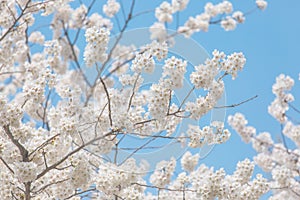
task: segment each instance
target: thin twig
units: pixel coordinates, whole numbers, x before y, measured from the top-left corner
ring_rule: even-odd
[[[129,111],[132,103],[133,98],[135,93],[135,89],[137,84],[137,82],[140,76],[140,74],[138,74],[133,86],[132,90],[132,94],[131,94],[128,106],[127,113]]]
[[[3,163],[9,170],[10,172],[14,174],[14,172],[12,168],[8,165],[4,159],[0,156],[0,159]]]
[[[230,105],[221,106],[217,106],[213,107],[216,109],[225,108],[230,108],[239,106],[252,100],[258,97],[258,95],[256,95],[252,97],[239,103]]]

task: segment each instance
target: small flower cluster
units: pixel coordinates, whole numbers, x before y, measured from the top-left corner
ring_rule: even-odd
[[[292,122],[288,121],[285,125],[283,131],[282,131],[284,135],[285,135],[294,141],[297,146],[300,147],[300,125],[294,125]]]
[[[155,67],[155,62],[152,56],[149,52],[145,52],[141,54],[139,53],[137,54],[132,62],[131,70],[135,72],[140,73],[144,71],[144,72],[148,73],[152,73],[154,71]]]
[[[173,175],[176,166],[176,162],[175,158],[171,158],[171,160],[169,161],[162,161],[157,164],[154,172],[150,177],[150,183],[155,186],[160,188],[164,187],[168,184],[170,183],[172,175]]]
[[[200,155],[198,154],[192,155],[188,150],[182,157],[181,159],[181,163],[182,169],[186,170],[184,171],[190,172],[194,171],[195,168],[199,161]]]
[[[231,75],[233,80],[237,77],[237,75],[238,71],[242,71],[243,68],[246,62],[246,60],[242,52],[237,53],[235,52],[230,55],[227,56],[227,59],[222,62],[221,63],[222,67],[220,68],[226,73]],[[218,56],[222,57],[222,52],[215,51],[212,53],[217,55],[215,56],[218,57]]]
[[[103,27],[109,29],[107,30],[111,30],[113,28],[113,24],[110,19],[106,18],[105,18],[97,13],[94,13],[86,19],[86,27],[88,28],[95,27],[93,26],[98,27]]]
[[[150,54],[156,57],[157,60],[160,61],[168,56],[168,46],[167,42],[164,42],[160,43],[156,41],[152,41],[152,43],[146,46],[146,48],[149,52],[150,50]]]
[[[223,129],[216,125],[216,121],[211,123],[211,126],[206,126],[201,129],[200,130],[199,126],[189,125],[189,128],[186,133],[190,140],[189,142],[189,146],[193,148],[203,147],[203,145],[221,144],[227,141],[231,135],[228,129],[223,130]]]
[[[85,21],[85,20],[87,13],[88,8],[84,5],[82,4],[81,6],[76,9],[75,9],[73,13],[72,11],[72,16],[71,27],[74,28],[78,28],[82,27]]]
[[[131,70],[138,73],[144,72],[148,73],[152,73],[154,71],[155,67],[155,62],[154,58],[155,58],[159,61],[167,57],[168,51],[168,46],[166,42],[160,43],[156,42],[158,41],[154,41],[144,47],[143,47],[141,51],[136,53],[134,60],[132,62]]]
[[[259,9],[261,10],[265,10],[267,6],[268,3],[264,0],[256,0],[256,4]]]
[[[168,35],[165,25],[163,23],[155,22],[149,29],[149,30],[151,34],[150,36],[151,40],[156,40],[160,42],[161,43],[166,41],[168,36]]]
[[[150,89],[150,96],[148,109],[151,114],[153,118],[159,120],[159,121],[164,120],[164,118],[167,114],[169,103],[169,99],[171,98],[172,94],[169,89],[168,89],[161,83],[157,84],[152,84],[151,88]]]
[[[0,26],[4,28],[9,28],[14,22],[14,18],[13,18],[16,14],[17,11],[16,10],[14,7],[14,4],[10,3],[9,5],[6,1],[2,1],[0,7],[1,16],[2,14],[0,21]]]
[[[40,32],[38,31],[34,31],[36,32],[32,32],[29,37],[28,40],[30,42],[39,44],[43,45],[45,40],[45,36]]]
[[[155,12],[155,16],[158,20],[158,21],[162,23],[167,22],[172,22],[173,18],[172,16],[173,12],[173,9],[171,4],[165,1],[161,3],[159,7],[156,8]]]
[[[243,54],[241,53],[234,53],[230,55],[226,56],[224,52],[220,52],[216,50],[214,50],[212,54],[213,54],[213,58],[211,59],[206,60],[205,64],[200,65],[195,67],[195,72],[194,72],[190,75],[190,79],[193,84],[194,84],[196,88],[200,88],[209,89],[215,78],[220,72],[220,71],[224,71],[226,74],[230,74],[232,77],[232,79],[235,79],[237,75],[237,72],[242,70],[246,62],[246,60]]]
[[[183,11],[187,6],[189,2],[189,0],[172,0],[172,5],[174,12],[179,11]]]
[[[158,20],[160,23],[171,22],[172,22],[173,18],[172,14],[173,14],[176,12],[184,10],[187,6],[189,2],[189,0],[172,0],[172,2],[171,4],[166,1],[163,1],[160,5],[160,6],[156,8],[155,12],[155,16]]]
[[[46,62],[55,72],[59,73],[63,73],[65,72],[67,68],[67,64],[62,61],[61,57],[62,53],[62,49],[63,49],[60,43],[57,39],[53,40],[47,41],[44,43],[44,55],[46,58]]]
[[[184,76],[186,72],[187,61],[184,61],[173,56],[172,57],[166,60],[165,59],[165,63],[163,67],[163,73],[162,75],[165,80],[170,81],[171,85],[170,89],[175,89],[183,87]]]
[[[97,62],[103,62],[106,60],[107,56],[106,51],[110,33],[106,28],[102,28],[92,27],[87,29],[85,35],[87,43],[87,46],[85,47],[84,56],[84,60],[87,66],[90,67],[96,63]]]
[[[21,182],[25,183],[28,182],[35,180],[37,176],[37,170],[36,172],[37,165],[33,162],[16,162],[14,163],[15,169],[16,170],[14,170],[16,178]]]
[[[0,96],[0,117],[1,115],[0,122],[0,126],[5,126],[9,125],[10,126],[17,127],[20,125],[20,121],[23,115],[23,111],[19,105],[13,103],[9,103],[8,104],[7,99],[2,96]]]
[[[136,167],[135,160],[133,159],[128,159],[127,161],[120,166],[108,163],[101,163],[99,167],[99,171],[96,177],[94,177],[97,189],[98,189],[103,192],[107,195],[119,194],[122,193],[124,189],[128,188],[133,183],[137,182],[140,178],[141,173],[140,172],[141,169],[137,166]]]
[[[274,93],[276,97],[274,100],[268,108],[268,112],[276,119],[281,123],[282,123],[286,122],[287,118],[286,118],[285,114],[289,107],[288,103],[294,101],[294,96],[290,93],[285,93],[289,91],[290,91],[294,84],[294,80],[290,77],[282,74],[276,78],[276,82],[273,86],[272,89],[273,95]]]
[[[254,136],[255,138],[256,133],[256,129],[254,127],[250,126],[245,126],[249,123],[248,122],[245,118],[241,113],[237,113],[234,115],[230,115],[228,118],[228,123],[242,138],[242,139],[245,143],[249,143]]]
[[[111,18],[118,12],[120,8],[120,4],[115,0],[107,0],[107,3],[103,5],[103,11],[106,15],[107,16]]]

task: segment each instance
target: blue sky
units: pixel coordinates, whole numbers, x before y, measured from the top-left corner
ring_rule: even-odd
[[[268,106],[274,98],[271,89],[276,77],[281,73],[287,74],[295,79],[294,95],[296,99],[293,105],[300,108],[300,103],[296,100],[300,98],[300,84],[298,80],[300,65],[299,55],[300,51],[300,28],[299,17],[296,16],[300,8],[300,0],[270,0],[266,11],[256,11],[247,17],[245,23],[238,26],[236,30],[231,32],[226,32],[217,25],[211,26],[208,33],[201,32],[191,36],[209,52],[217,49],[229,54],[235,51],[242,51],[248,60],[244,70],[240,73],[237,79],[233,81],[229,78],[225,79],[226,87],[227,104],[238,103],[253,96],[258,95],[257,99],[232,109],[227,109],[227,116],[236,112],[245,113],[250,125],[256,127],[258,132],[269,131],[275,140],[280,138],[280,125],[268,114],[267,109]],[[209,156],[201,161],[216,168],[224,167],[229,173],[233,172],[237,162],[247,157],[252,158],[255,154],[251,146],[243,143],[238,135],[232,131],[232,136],[226,144],[216,146]],[[194,16],[203,11],[203,6],[208,1],[190,0],[189,6],[180,17],[180,24],[184,23],[188,16]],[[154,13],[150,13],[136,19],[130,23],[128,29],[148,27],[155,21]],[[163,1],[158,0],[137,0],[135,12],[153,9]],[[255,7],[255,0],[232,0],[235,9],[244,11],[248,11]],[[128,10],[130,0],[122,0],[125,6],[125,10]],[[98,4],[93,11],[101,10]]]

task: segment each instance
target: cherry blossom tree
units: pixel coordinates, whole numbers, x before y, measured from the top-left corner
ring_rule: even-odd
[[[246,59],[242,52],[231,52],[227,54],[218,50],[212,52],[211,57],[191,68],[191,63],[183,57],[172,55],[170,50],[176,43],[176,36],[189,37],[200,32],[208,32],[211,25],[219,26],[226,31],[233,31],[254,9],[243,11],[235,10],[231,1],[207,2],[202,10],[195,16],[190,16],[184,24],[179,24],[178,17],[188,6],[189,0],[162,1],[155,10],[135,10],[136,0],[106,0],[99,9],[98,1],[42,0],[0,0],[0,135],[0,189],[1,199],[99,199],[147,199],[258,199],[266,193],[270,193],[270,199],[299,199],[300,194],[299,175],[299,126],[288,115],[289,108],[299,112],[291,103],[295,99],[289,92],[295,82],[288,76],[280,75],[272,89],[276,97],[269,107],[269,112],[282,126],[282,135],[291,139],[295,144],[295,148],[290,150],[285,143],[275,143],[268,132],[264,132],[257,135],[254,127],[248,126],[245,117],[239,113],[228,117],[228,124],[239,133],[245,143],[251,142],[258,154],[252,159],[246,159],[237,163],[234,174],[227,174],[223,168],[216,170],[203,164],[199,166],[200,154],[194,154],[189,149],[200,149],[207,145],[218,145],[227,141],[231,134],[222,121],[215,120],[201,128],[198,124],[186,124],[187,119],[196,122],[213,110],[234,107],[251,100],[255,97],[230,105],[219,105],[225,89],[224,77],[229,76],[234,80],[245,65]],[[148,29],[150,36],[150,42],[140,46],[121,44],[131,22],[147,13],[152,13],[156,20]],[[185,150],[181,155],[164,160],[155,161],[153,170],[147,159],[137,159],[136,155],[143,151],[161,148],[150,144],[158,140],[162,140],[177,144]],[[257,0],[252,2],[256,10],[264,10],[267,6],[266,0]],[[176,94],[179,89],[184,89],[187,81],[192,87],[186,91],[183,99],[178,100]],[[272,178],[266,178],[261,174],[253,174],[255,164],[267,173],[271,173]],[[152,76],[158,78],[146,87],[144,78]],[[178,134],[178,126],[185,123],[188,129]],[[135,137],[144,142],[137,146],[133,145]],[[176,29],[170,32],[167,27],[175,23]],[[46,27],[37,22],[42,19],[47,22]],[[160,75],[154,74],[157,68],[161,69]],[[192,92],[198,94],[196,98],[191,99]],[[85,48],[80,48],[83,42]]]

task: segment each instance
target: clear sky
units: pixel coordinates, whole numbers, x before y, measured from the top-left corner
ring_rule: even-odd
[[[276,77],[281,73],[285,73],[295,79],[294,95],[297,100],[292,104],[300,109],[300,95],[299,91],[300,87],[300,82],[297,81],[300,67],[300,24],[298,15],[300,8],[300,0],[269,0],[267,9],[264,11],[257,10],[246,18],[245,24],[239,24],[235,31],[230,32],[226,32],[217,25],[212,25],[207,33],[201,32],[191,36],[209,52],[217,49],[229,54],[235,51],[242,51],[248,60],[244,70],[240,73],[237,79],[233,81],[229,78],[225,78],[226,88],[227,104],[238,103],[253,96],[258,95],[257,99],[232,109],[227,109],[227,116],[236,112],[241,112],[245,114],[249,124],[257,128],[257,132],[269,131],[274,139],[280,139],[280,124],[268,114],[267,109],[268,106],[274,98],[271,89]],[[216,146],[209,156],[200,161],[216,168],[224,167],[227,172],[232,173],[237,162],[247,157],[252,158],[255,154],[251,146],[243,143],[238,135],[232,131],[232,136],[226,144]],[[202,12],[204,5],[207,1],[201,0],[190,0],[189,6],[180,17],[180,24],[184,23],[188,16],[194,16]],[[154,14],[155,13],[151,12],[136,19],[130,23],[128,29],[148,27],[155,21]],[[161,3],[161,0],[137,0],[134,13],[153,9]],[[255,8],[255,0],[232,0],[235,9],[243,11],[247,11]],[[130,0],[122,0],[126,10],[128,10]],[[95,11],[101,9],[100,5],[93,10]],[[221,2],[215,0],[211,2]]]

